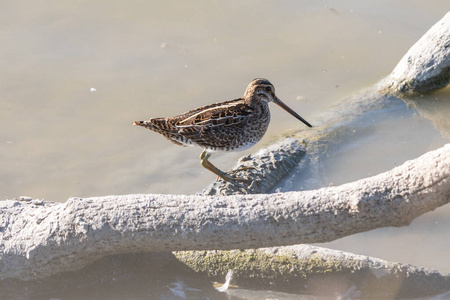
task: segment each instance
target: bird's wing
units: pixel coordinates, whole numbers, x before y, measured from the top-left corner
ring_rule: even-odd
[[[252,114],[253,109],[247,105],[240,99],[230,101],[221,103],[202,107],[200,108],[182,115],[180,119],[174,124],[177,129],[184,132],[187,131],[197,132],[204,131],[210,128],[218,127],[222,126],[227,127],[235,126],[247,120],[248,116]]]
[[[243,126],[254,110],[247,105],[240,99],[217,104],[203,107],[184,115],[184,117],[179,119],[174,125],[178,129],[178,133],[187,139],[196,144],[203,147],[223,147],[222,143],[227,143],[226,140],[234,138],[245,126]],[[215,137],[220,135],[220,139]]]

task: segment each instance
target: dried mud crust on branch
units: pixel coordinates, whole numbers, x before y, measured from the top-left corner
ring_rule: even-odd
[[[305,141],[294,138],[288,138],[288,139],[261,150],[254,154],[249,155],[240,159],[238,165],[233,171],[238,177],[251,179],[247,183],[234,182],[216,181],[208,187],[203,190],[199,195],[231,195],[248,194],[269,193],[282,178],[291,172],[293,168],[301,164],[305,154]]]

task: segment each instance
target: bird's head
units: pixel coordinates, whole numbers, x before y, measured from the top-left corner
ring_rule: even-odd
[[[313,126],[309,123],[289,107],[280,100],[275,94],[275,89],[273,85],[266,79],[262,78],[256,78],[249,84],[244,94],[244,100],[250,105],[257,105],[263,103],[273,102],[288,112],[296,118],[301,121],[309,127]]]
[[[274,102],[276,98],[274,86],[266,79],[262,78],[256,78],[249,84],[244,94],[244,99],[254,102]]]

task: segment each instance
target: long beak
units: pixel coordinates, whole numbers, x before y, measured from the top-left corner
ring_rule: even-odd
[[[312,125],[304,119],[289,107],[284,103],[277,97],[276,96],[273,102],[282,108],[286,111],[288,112],[299,120],[301,121],[309,127],[312,127]]]

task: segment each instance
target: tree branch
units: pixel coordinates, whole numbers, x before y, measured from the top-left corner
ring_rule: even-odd
[[[420,268],[410,265],[391,262],[376,258],[308,245],[296,245],[284,247],[225,251],[198,251],[174,252],[175,256],[193,270],[211,279],[222,280],[229,269],[234,269],[234,283],[240,286],[249,286],[259,289],[266,289],[268,285],[272,289],[287,292],[316,295],[332,295],[337,292],[341,293],[341,299],[348,299],[343,296],[347,290],[360,291],[362,299],[369,298],[392,299],[415,298],[439,294],[450,289],[450,278],[436,271]]]
[[[415,217],[450,202],[450,143],[444,147],[407,162],[392,170],[373,177],[338,186],[309,191],[273,194],[208,197],[204,196],[172,195],[134,195],[91,198],[70,198],[66,203],[53,203],[36,200],[22,201],[9,200],[0,202],[1,217],[0,224],[0,279],[10,278],[33,279],[80,267],[106,255],[144,251],[158,252],[165,251],[218,249],[222,250],[265,247],[329,241],[355,233],[381,227],[408,225]]]
[[[406,94],[421,93],[430,91],[447,86],[450,82],[450,12],[449,12],[438,22],[423,36],[414,44],[400,61],[390,75],[383,81],[383,85],[392,93],[401,95]]]

